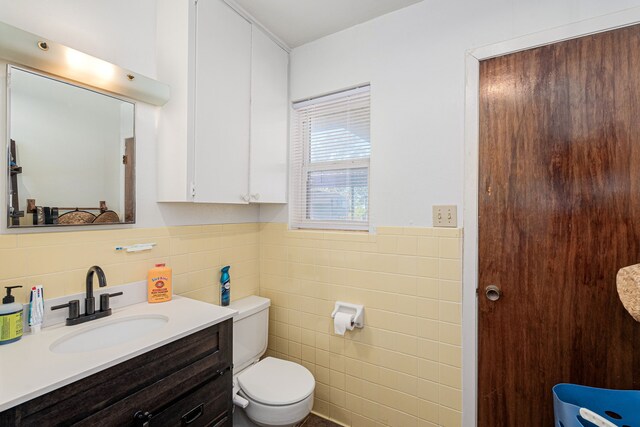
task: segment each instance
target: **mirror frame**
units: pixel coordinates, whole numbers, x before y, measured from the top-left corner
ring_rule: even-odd
[[[7,228],[12,230],[60,227],[95,226],[109,226],[128,225],[136,223],[136,165],[137,155],[136,116],[137,104],[135,100],[113,94],[112,92],[104,91],[88,85],[56,75],[8,62],[7,67],[7,75],[5,84],[6,92],[6,141],[4,155],[5,162],[7,166],[5,192],[6,202]],[[121,189],[124,193],[125,202],[122,221],[118,222],[71,224],[65,224],[13,225],[10,214],[11,204],[10,186],[11,182],[11,172],[9,161],[11,146],[11,76],[12,70],[18,70],[86,90],[124,102],[132,104],[133,108],[133,143],[132,158],[126,161],[132,161],[130,186]],[[26,206],[21,210],[26,217],[29,213]],[[129,217],[129,222],[125,219]]]

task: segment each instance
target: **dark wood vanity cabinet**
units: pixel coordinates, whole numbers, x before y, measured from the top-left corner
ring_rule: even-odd
[[[180,426],[206,426],[219,427],[232,425],[232,319],[223,322],[141,355],[0,413],[0,426]]]

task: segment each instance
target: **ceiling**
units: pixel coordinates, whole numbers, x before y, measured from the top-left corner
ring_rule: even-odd
[[[235,0],[235,2],[275,35],[285,42],[289,47],[293,48],[374,18],[418,2],[422,0]]]

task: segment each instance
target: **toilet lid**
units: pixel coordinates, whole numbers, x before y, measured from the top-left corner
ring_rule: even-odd
[[[246,395],[257,402],[269,405],[286,405],[296,403],[308,397],[313,391],[315,387],[315,381],[311,372],[299,364],[271,357],[267,357],[245,371],[238,376],[238,383]]]

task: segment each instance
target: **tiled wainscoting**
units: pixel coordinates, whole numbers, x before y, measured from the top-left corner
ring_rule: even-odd
[[[271,355],[299,362],[311,370],[317,381],[314,411],[340,423],[350,426],[461,426],[461,263],[462,231],[458,229],[410,228],[379,227],[376,234],[343,232],[289,231],[285,224],[262,224],[260,240],[260,293],[272,299],[269,350]],[[336,300],[365,304],[365,328],[349,332],[343,337],[334,335],[330,315]]]
[[[219,304],[219,268],[231,264],[232,300],[259,293],[272,299],[268,354],[298,362],[310,369],[317,381],[314,412],[348,426],[459,426],[461,422],[461,229],[447,229],[379,227],[376,234],[348,232],[288,231],[286,224],[259,224],[255,223],[154,228],[141,228],[0,235],[0,286],[22,284],[26,288],[16,293],[19,301],[26,302],[28,286],[44,284],[47,299],[84,291],[86,270],[95,263],[104,268],[110,286],[145,280],[148,269],[163,261],[174,269],[174,293]],[[335,300],[365,304],[365,328],[348,332],[344,337],[334,336],[331,315]],[[157,243],[153,250],[136,253],[117,252],[114,247],[149,242]]]
[[[259,292],[259,223],[237,224],[123,229],[0,235],[0,286],[21,284],[26,287],[16,293],[18,301],[27,302],[28,288],[36,284],[44,285],[46,299],[85,291],[86,270],[94,264],[104,268],[109,286],[145,280],[148,271],[156,263],[165,262],[173,268],[174,293],[201,300],[218,304],[220,267],[228,264],[232,265],[231,274],[233,287],[232,298],[236,299]],[[157,245],[150,251],[131,253],[116,251],[114,247],[153,242]]]

